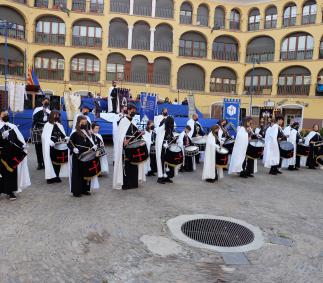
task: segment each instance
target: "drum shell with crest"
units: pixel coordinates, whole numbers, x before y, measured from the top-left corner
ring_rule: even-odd
[[[188,146],[184,148],[184,150],[185,156],[191,157],[189,156],[195,156],[199,154],[199,147],[194,145],[190,146]]]
[[[198,147],[200,152],[203,151],[205,151],[206,146],[207,136],[197,136],[199,137],[194,137],[191,139],[194,145]]]
[[[229,150],[223,147],[217,147],[216,150],[216,166],[221,167],[227,167],[228,164]]]
[[[1,162],[9,172],[13,172],[23,160],[26,156],[27,155],[25,151],[21,148],[13,144],[9,143],[8,145],[4,146],[4,147],[1,151]]]
[[[253,139],[255,140],[250,140],[250,141],[247,148],[247,152],[246,154],[248,158],[255,159],[260,159],[262,158],[265,144],[263,140],[259,139]]]
[[[148,158],[149,157],[147,145],[145,141],[141,139],[141,140],[134,141],[127,144],[125,148],[125,158],[132,164],[136,165],[146,161]]]
[[[175,144],[171,144],[166,150],[165,158],[165,162],[168,166],[175,167],[183,163],[183,154],[182,150],[179,146]]]
[[[303,144],[305,143],[300,143],[298,144],[297,145],[297,155],[299,156],[303,156],[308,157],[310,152],[310,146],[308,145]]]
[[[53,163],[53,164],[58,165],[64,164],[68,162],[68,147],[66,142],[56,142],[54,146],[50,147],[50,157]]]
[[[280,157],[282,158],[289,159],[293,157],[294,153],[294,146],[291,142],[285,141],[280,141],[279,143]]]
[[[231,139],[229,139],[225,141],[223,145],[223,147],[227,149],[230,155],[231,153],[232,155],[234,144],[235,144],[235,140]]]
[[[30,139],[32,144],[41,144],[42,142],[42,138],[41,138],[42,136],[43,128],[32,128],[34,129],[30,129]]]
[[[101,166],[99,158],[96,152],[91,149],[87,151],[80,154],[78,158],[80,162],[80,170],[82,175],[85,180],[89,180],[94,177],[99,175],[101,172]]]

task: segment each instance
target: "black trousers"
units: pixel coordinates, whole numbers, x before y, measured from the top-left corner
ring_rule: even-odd
[[[44,162],[43,159],[42,144],[41,143],[39,144],[35,144],[35,147],[37,159],[38,165],[43,165]]]
[[[242,173],[244,173],[248,175],[254,174],[254,159],[248,158],[246,158],[243,163],[242,167],[243,169]]]
[[[9,194],[10,194],[18,190],[17,175],[17,170],[16,168],[13,172],[9,172],[1,162],[0,163],[0,173],[2,177],[1,179],[0,177],[0,193]]]
[[[82,177],[81,171],[80,169],[83,164],[79,161],[77,157],[73,154],[72,157],[72,167],[71,186],[71,192],[75,195],[80,195],[83,193],[90,191],[90,181],[84,180],[83,175]]]
[[[157,166],[156,155],[154,154],[150,154],[150,163],[151,171],[149,172],[156,173],[157,171]]]
[[[297,155],[296,156],[296,162],[295,166],[296,168],[300,168],[300,163],[301,157]]]
[[[125,161],[123,175],[123,189],[133,189],[138,188],[138,166],[136,165],[134,165],[127,161]]]
[[[166,149],[163,148],[161,152],[161,161],[163,173],[164,174],[166,173],[168,178],[173,178],[175,174],[174,167],[168,166],[169,170],[170,171],[166,172],[165,165],[165,161]]]
[[[184,166],[183,166],[186,171],[193,171],[193,158],[195,158],[195,156],[185,156],[185,159]]]

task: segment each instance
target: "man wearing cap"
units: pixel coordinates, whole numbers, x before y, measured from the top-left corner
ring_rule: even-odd
[[[90,111],[90,109],[87,105],[83,104],[82,104],[80,108],[81,110],[81,112],[75,115],[74,120],[73,118],[73,122],[72,131],[74,131],[76,126],[77,120],[77,118],[81,115],[85,116],[87,118],[88,124],[88,129],[90,132],[91,128],[91,123],[92,125],[90,117],[88,115]]]
[[[42,147],[41,137],[41,133],[46,122],[47,123],[48,121],[50,112],[49,107],[49,98],[45,96],[44,97],[42,101],[42,106],[35,108],[32,117],[33,121],[32,125],[34,130],[39,130],[40,135],[39,136],[39,140],[35,142],[35,147],[37,158],[38,165],[37,170],[39,170],[44,169],[44,165]]]
[[[138,188],[138,181],[145,181],[144,162],[138,165],[131,164],[129,161],[123,158],[123,150],[128,144],[130,142],[136,138],[139,138],[142,134],[137,128],[133,119],[136,114],[136,107],[134,103],[129,103],[127,107],[128,111],[127,115],[121,118],[118,125],[117,143],[115,144],[116,150],[116,154],[114,166],[113,185],[113,189],[121,189],[125,190]]]

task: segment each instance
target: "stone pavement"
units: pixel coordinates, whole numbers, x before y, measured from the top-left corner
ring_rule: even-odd
[[[20,194],[16,202],[9,202],[4,196],[0,196],[0,283],[73,282],[79,283],[128,282],[134,283],[167,282],[185,283],[248,282],[262,283],[271,282],[323,282],[323,171],[303,169],[297,172],[284,171],[283,175],[275,177],[268,175],[262,167],[255,178],[243,179],[233,176],[227,177],[213,185],[201,181],[202,164],[198,166],[198,171],[193,173],[183,173],[174,179],[175,184],[159,185],[154,177],[148,179],[147,183],[138,190],[118,191],[111,189],[112,176],[100,178],[101,190],[91,196],[78,199],[70,197],[67,179],[61,185],[47,185],[44,180],[44,172],[36,171],[34,150],[30,146],[29,163],[33,186]],[[166,227],[166,220],[182,214],[198,214],[227,216],[237,218],[259,227],[263,232],[266,243],[261,249],[245,253],[250,265],[226,265],[220,253],[197,249],[175,241]],[[283,237],[293,240],[293,246],[287,246],[270,243],[272,237]]]

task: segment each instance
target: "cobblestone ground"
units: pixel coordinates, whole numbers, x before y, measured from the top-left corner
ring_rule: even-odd
[[[0,283],[59,282],[139,282],[174,282],[178,283],[197,282],[262,282],[323,282],[323,181],[322,170],[313,171],[306,169],[295,172],[284,171],[283,175],[275,177],[268,175],[262,168],[256,178],[242,179],[235,176],[225,176],[224,180],[211,185],[201,181],[202,164],[195,173],[184,173],[174,179],[175,184],[167,185],[158,185],[155,178],[148,179],[147,183],[138,190],[118,191],[111,189],[112,176],[100,178],[101,190],[91,196],[78,199],[72,198],[69,193],[67,179],[61,185],[47,185],[44,180],[44,172],[35,171],[35,154],[31,146],[29,157],[29,164],[32,181],[32,187],[22,193],[15,202],[9,202],[4,196],[0,197]],[[161,256],[150,251],[139,239],[143,236],[161,236],[174,242],[165,224],[167,220],[182,214],[195,214],[195,213],[219,215],[239,218],[262,229],[266,244],[258,250],[246,253],[251,265],[226,266],[220,254],[190,247],[182,243],[178,243],[180,252],[165,256]],[[288,237],[294,241],[294,246],[288,247],[269,243],[269,238],[274,235]]]

